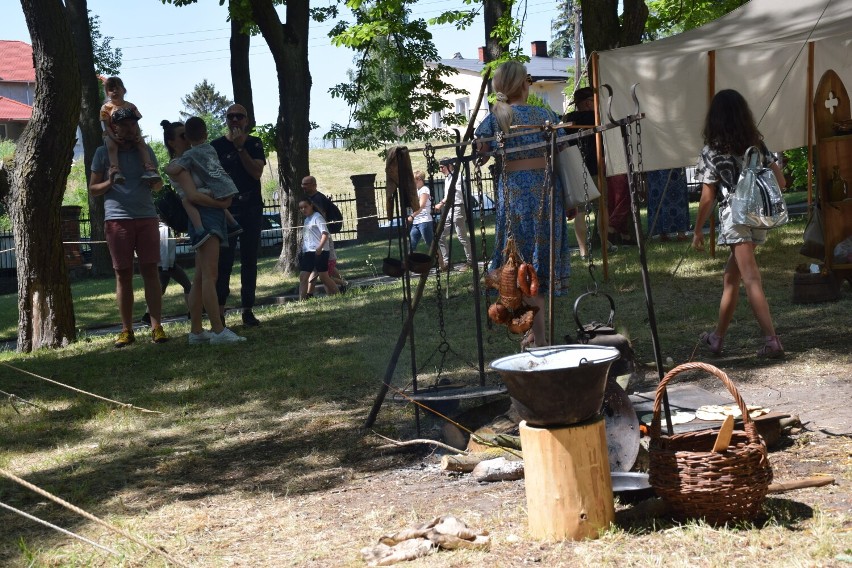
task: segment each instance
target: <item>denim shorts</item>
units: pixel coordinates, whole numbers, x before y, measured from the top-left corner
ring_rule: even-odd
[[[224,209],[195,205],[200,214],[203,227],[220,240],[220,247],[228,247],[227,228],[225,217]],[[194,227],[190,224],[189,231],[190,237],[195,237],[195,232]]]
[[[720,221],[717,241],[717,245],[722,246],[726,246],[743,243],[753,243],[756,245],[761,245],[766,241],[767,229],[756,229],[741,225],[736,225],[731,222],[731,207],[725,206],[720,208]]]

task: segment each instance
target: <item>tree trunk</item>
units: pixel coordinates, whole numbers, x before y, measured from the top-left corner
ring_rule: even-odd
[[[64,346],[76,338],[72,296],[61,244],[60,208],[72,161],[76,125],[79,119],[81,103],[81,85],[68,22],[61,3],[54,0],[20,0],[32,41],[36,83],[32,118],[19,138],[11,181],[10,211],[16,243],[19,317],[18,330],[18,351],[28,352],[38,348]]]
[[[501,45],[498,40],[492,36],[492,32],[496,26],[499,20],[507,9],[506,3],[502,0],[485,0],[484,5],[483,19],[485,35],[485,50],[484,59],[486,63],[498,59],[504,52],[506,46]]]
[[[276,150],[278,155],[279,181],[286,197],[281,199],[282,217],[286,222],[283,231],[283,243],[279,266],[286,272],[296,271],[297,267],[298,232],[292,228],[300,225],[296,204],[304,194],[301,190],[301,178],[309,174],[309,156],[308,137],[310,130],[309,120],[311,79],[308,62],[309,0],[290,0],[286,6],[286,24],[282,24],[271,0],[250,0],[253,17],[267,43],[275,61],[278,76],[279,100],[279,112],[277,122]]]
[[[250,46],[250,36],[242,32],[244,24],[234,15],[236,11],[233,7],[235,0],[229,0],[229,11],[231,15],[230,58],[232,83],[234,102],[242,105],[247,111],[248,127],[252,128],[256,125],[252,91],[249,54]]]
[[[648,9],[644,0],[624,0],[623,26],[620,21],[618,11],[619,0],[581,0],[583,37],[585,48],[587,54],[594,52],[632,45],[640,43],[648,15]]]
[[[87,0],[67,0],[65,10],[71,31],[74,48],[77,57],[82,86],[82,100],[79,124],[83,140],[85,173],[87,184],[90,178],[90,168],[94,153],[103,142],[99,113],[104,97],[102,85],[96,73],[87,4]],[[104,223],[104,203],[103,196],[88,196],[89,220],[91,228],[92,266],[92,276],[113,276],[110,254],[105,242]]]
[[[642,42],[642,37],[649,14],[649,10],[644,0],[624,0],[624,6],[623,21],[620,38],[620,46],[628,46],[638,44]]]

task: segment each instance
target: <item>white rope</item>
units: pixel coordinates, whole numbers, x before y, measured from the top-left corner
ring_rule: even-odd
[[[67,385],[62,383],[16,367],[4,362],[0,362],[1,365],[20,372],[37,378],[67,389],[89,396],[127,408],[138,410],[145,413],[164,414],[163,412],[150,410],[128,403],[124,403],[114,400]]]
[[[61,244],[66,245],[76,244],[79,245],[106,244],[108,241],[100,241],[88,240],[86,241],[62,241]],[[271,233],[280,230],[285,230],[304,229],[305,225],[295,225],[291,226],[283,227],[280,229],[265,229],[261,231],[261,235]],[[377,215],[369,215],[361,217],[356,217],[352,220],[356,222],[362,220],[377,218],[381,217]],[[14,248],[0,249],[0,254],[17,250]],[[179,241],[184,240],[181,238],[173,237],[169,237],[168,241]]]
[[[4,469],[0,468],[0,474],[31,490],[96,523],[142,546],[146,549],[159,555],[176,565],[181,567],[188,568],[186,564],[172,557],[162,549],[148,544],[134,536],[128,532],[112,525],[68,502],[34,485]]]
[[[67,535],[114,555],[121,556],[121,554],[109,548],[70,531],[22,511],[13,507],[0,502],[0,507],[1,507],[20,515],[28,519]]]

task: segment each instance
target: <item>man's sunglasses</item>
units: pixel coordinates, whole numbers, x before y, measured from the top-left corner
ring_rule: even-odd
[[[240,113],[228,113],[226,116],[228,120],[240,120],[244,119],[247,115]]]

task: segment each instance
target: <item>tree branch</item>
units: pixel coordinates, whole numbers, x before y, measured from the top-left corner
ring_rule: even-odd
[[[381,435],[375,432],[372,432],[377,436],[391,443],[376,447],[376,449],[381,450],[422,444],[433,445],[433,446],[451,451],[455,454],[461,453],[467,455],[466,451],[460,451],[456,448],[435,440],[427,439],[416,439],[405,441],[398,441]]]

